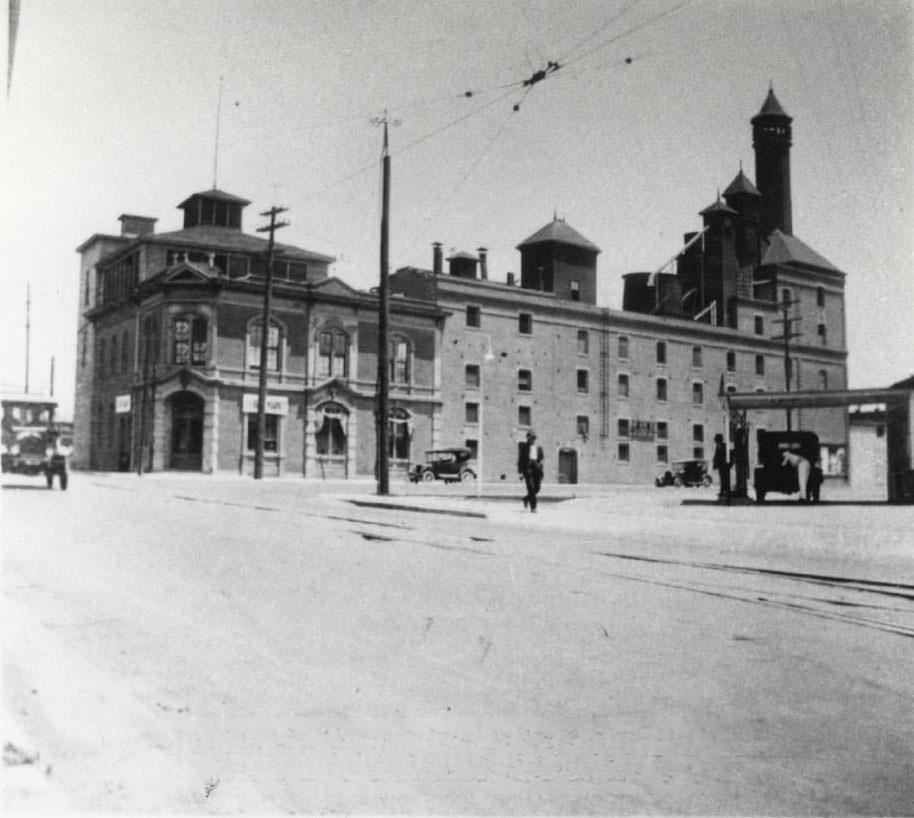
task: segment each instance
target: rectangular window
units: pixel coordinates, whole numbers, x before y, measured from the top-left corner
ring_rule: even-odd
[[[623,373],[618,375],[618,393],[619,397],[629,397],[629,375]]]
[[[265,414],[264,419],[264,452],[278,452],[278,440],[279,416],[274,414]],[[257,415],[252,413],[247,415],[247,436],[246,445],[247,451],[252,452],[256,451],[257,439]]]
[[[468,424],[477,424],[479,420],[479,404],[475,402],[467,402],[465,405],[465,422]]]
[[[658,341],[656,344],[656,364],[666,364],[666,342],[662,341]]]
[[[656,382],[656,397],[658,401],[666,401],[668,393],[667,388],[667,382],[665,378],[658,378]]]
[[[823,287],[817,287],[817,305],[820,309],[825,307],[825,291]]]
[[[704,459],[704,448],[701,446],[697,446],[693,448],[693,459]]]
[[[664,440],[668,440],[668,423],[664,421],[658,421],[656,425],[656,435],[658,439]]]
[[[576,418],[576,427],[578,436],[586,438],[589,436],[589,417],[585,415],[578,415]]]
[[[404,385],[409,383],[409,345],[407,339],[396,337],[389,341],[389,355],[390,379],[392,384],[397,384]]]
[[[704,426],[701,424],[693,424],[693,442],[700,443],[704,443]]]
[[[693,346],[692,351],[692,368],[701,368],[703,365],[703,352],[701,346]]]
[[[481,314],[480,307],[472,305],[468,305],[466,308],[466,327],[473,327],[477,328],[481,326]]]
[[[346,378],[348,370],[348,336],[341,330],[321,331],[318,337],[318,376],[324,378],[335,377]],[[394,363],[395,359],[391,356],[390,363]]]
[[[522,369],[518,371],[518,378],[517,387],[518,391],[522,391],[527,392],[532,391],[532,374],[530,370]]]
[[[820,323],[817,327],[817,332],[821,346],[825,346],[827,343],[827,335],[826,324]]]
[[[765,372],[765,359],[763,355],[755,355],[755,374],[758,376],[764,376]]]
[[[261,340],[262,336],[262,321],[257,321],[249,325],[248,342],[248,367],[254,369],[260,369]],[[278,325],[272,324],[268,328],[267,349],[267,371],[278,371],[280,367],[280,331]]]
[[[617,433],[618,437],[623,438],[628,438],[630,433],[630,429],[629,420],[625,418],[620,418],[617,422]]]
[[[656,449],[658,463],[668,463],[669,459],[668,448],[666,445],[658,445]]]
[[[756,335],[764,335],[764,320],[763,316],[759,315],[754,315],[754,331]]]
[[[618,458],[620,462],[629,462],[630,458],[630,450],[629,443],[618,443]]]
[[[693,382],[692,387],[692,403],[695,405],[703,405],[703,384],[699,382]]]
[[[532,315],[528,313],[520,313],[518,317],[518,332],[522,334],[532,334]]]
[[[122,374],[127,374],[129,369],[129,339],[128,332],[125,330],[122,335],[121,346],[121,355],[120,370]]]
[[[570,280],[570,299],[573,301],[580,301],[580,281],[576,280]]]
[[[819,388],[822,390],[828,390],[828,373],[824,370],[820,370],[818,374],[819,380]]]
[[[577,353],[585,355],[589,353],[589,334],[587,330],[578,330],[577,335]]]
[[[620,336],[618,339],[618,357],[621,359],[628,359],[629,355],[629,339],[625,336]]]
[[[736,356],[735,352],[731,350],[727,352],[726,357],[726,366],[728,372],[736,372]]]
[[[464,442],[465,447],[470,450],[470,457],[475,460],[478,456],[478,439],[466,439]]]
[[[577,389],[578,393],[587,393],[589,390],[589,371],[585,369],[577,369]]]
[[[527,427],[532,424],[532,416],[531,407],[527,406],[518,406],[518,425]]]
[[[465,385],[469,388],[479,388],[481,382],[480,375],[480,369],[479,365],[473,364],[467,364],[465,368]]]

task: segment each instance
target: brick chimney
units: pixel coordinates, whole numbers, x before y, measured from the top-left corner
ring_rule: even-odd
[[[487,257],[487,248],[483,247],[479,247],[477,250],[479,257],[480,278],[483,280],[488,280]]]
[[[443,275],[443,265],[442,244],[439,242],[433,242],[433,271],[436,276]]]

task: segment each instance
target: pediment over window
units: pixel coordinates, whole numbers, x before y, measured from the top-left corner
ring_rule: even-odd
[[[164,281],[168,283],[196,283],[208,281],[211,277],[207,273],[197,267],[193,264],[188,262],[181,262],[165,270]]]
[[[312,387],[305,390],[309,395],[309,402],[313,404],[318,404],[327,401],[337,401],[345,405],[352,406],[354,405],[357,394],[345,380],[338,378],[333,378],[316,387]]]
[[[362,294],[357,290],[351,287],[337,277],[332,277],[316,283],[313,288],[314,292],[326,295],[349,297],[356,297]]]

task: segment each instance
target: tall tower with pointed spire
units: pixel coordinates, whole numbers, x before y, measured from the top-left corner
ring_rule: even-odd
[[[786,114],[770,87],[767,97],[759,113],[751,119],[756,165],[756,185],[762,197],[761,218],[762,233],[767,236],[775,229],[792,235],[791,189],[790,174],[790,149],[792,142],[792,118]]]

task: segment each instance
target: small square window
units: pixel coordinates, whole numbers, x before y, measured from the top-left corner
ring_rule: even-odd
[[[522,334],[532,334],[532,315],[528,313],[520,313],[518,317],[518,332]]]
[[[481,312],[480,307],[471,305],[466,306],[466,326],[477,328],[481,326]]]
[[[578,369],[576,374],[577,386],[577,391],[580,393],[587,393],[589,390],[589,371],[585,369]]]
[[[664,421],[658,421],[656,425],[656,435],[658,439],[663,440],[668,440],[668,423]]]
[[[704,459],[704,448],[700,446],[693,447],[693,459]]]
[[[465,385],[469,388],[478,388],[481,382],[480,377],[480,369],[479,365],[471,364],[467,364],[465,368]]]
[[[704,428],[702,424],[693,424],[693,442],[700,443],[704,443]]]
[[[264,414],[264,444],[263,448],[265,452],[277,452],[278,448],[278,438],[279,416],[274,414]],[[258,418],[256,414],[247,414],[247,429],[246,442],[248,451],[256,451],[257,441]]]
[[[667,382],[665,378],[658,378],[656,382],[656,397],[658,401],[666,401],[668,398]]]
[[[658,341],[656,344],[656,364],[666,364],[666,342],[662,341]]]
[[[521,426],[528,427],[532,425],[532,416],[531,407],[527,406],[518,406],[518,425]]]
[[[532,374],[530,370],[524,369],[518,370],[518,375],[517,390],[528,392],[532,390]]]
[[[479,404],[475,402],[467,402],[465,405],[465,422],[468,424],[477,424],[479,420]]]
[[[692,404],[699,405],[703,404],[703,384],[699,382],[693,382],[692,387]]]
[[[656,450],[657,454],[657,463],[668,463],[669,461],[668,447],[665,445],[658,445]]]
[[[754,318],[754,331],[756,335],[764,335],[764,318],[760,315],[755,315]]]
[[[628,438],[630,433],[630,429],[629,420],[624,418],[620,418],[617,422],[617,431],[618,437],[623,438]]]
[[[618,443],[618,458],[620,462],[629,462],[630,458],[630,447],[628,443]]]
[[[629,374],[618,374],[618,393],[619,397],[629,397]]]
[[[618,339],[618,357],[621,359],[628,359],[629,355],[629,339],[625,336],[620,336]]]
[[[577,335],[577,352],[585,355],[589,353],[589,334],[587,330],[578,330]]]
[[[701,368],[703,365],[703,352],[701,346],[694,346],[692,349],[692,366],[695,368]]]
[[[586,438],[589,436],[589,417],[585,415],[577,415],[576,421],[577,435]]]

